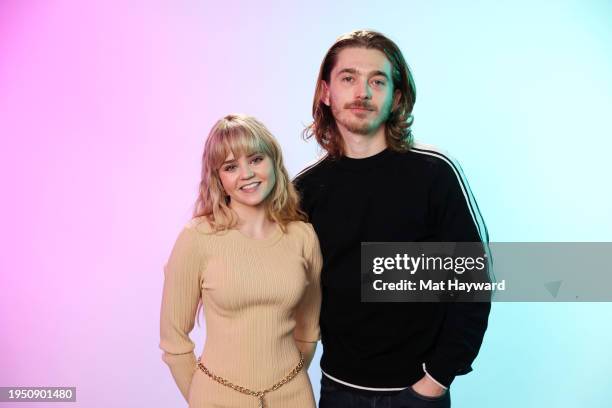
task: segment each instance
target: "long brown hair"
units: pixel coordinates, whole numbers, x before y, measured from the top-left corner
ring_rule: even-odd
[[[330,107],[324,104],[321,99],[323,92],[323,81],[329,84],[331,72],[336,63],[338,54],[344,49],[351,47],[371,49],[376,49],[384,53],[392,65],[392,74],[393,88],[400,91],[400,98],[397,105],[386,122],[385,135],[387,146],[391,149],[397,151],[407,151],[413,143],[411,128],[414,120],[412,113],[416,98],[416,89],[411,72],[398,46],[391,40],[382,34],[374,31],[364,30],[358,30],[340,36],[327,52],[322,62],[317,80],[312,111],[314,121],[303,130],[303,137],[307,139],[314,136],[319,144],[332,157],[338,157],[344,153],[343,143]]]
[[[198,197],[195,204],[193,218],[205,216],[214,231],[226,230],[236,226],[238,222],[237,214],[230,208],[228,198],[225,194],[219,176],[219,169],[231,151],[236,158],[244,155],[249,155],[259,152],[268,156],[273,162],[276,181],[273,189],[265,200],[265,208],[267,217],[279,224],[282,230],[286,232],[286,226],[289,222],[306,219],[305,215],[299,208],[299,198],[284,166],[280,147],[268,129],[254,117],[240,114],[230,114],[216,122],[209,134],[205,146],[202,158],[202,171]]]

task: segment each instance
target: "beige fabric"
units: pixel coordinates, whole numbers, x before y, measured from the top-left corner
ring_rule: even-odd
[[[194,326],[198,303],[202,301],[206,327],[206,339],[201,361],[208,369],[234,383],[255,390],[263,390],[277,382],[293,369],[299,360],[299,352],[294,341],[316,342],[319,338],[320,286],[321,254],[317,237],[311,225],[303,222],[292,222],[284,234],[278,226],[272,235],[262,240],[251,239],[235,229],[220,233],[212,233],[204,218],[196,218],[186,225],[179,235],[166,266],[161,312],[161,335],[160,348],[164,351],[163,359],[169,366],[177,386],[191,407],[257,407],[257,400],[215,383],[197,368],[193,342],[188,335]],[[302,370],[292,381],[266,397],[266,407],[281,407],[310,408],[315,407],[314,397],[306,371]]]

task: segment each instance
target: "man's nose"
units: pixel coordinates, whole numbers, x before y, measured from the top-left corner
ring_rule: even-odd
[[[368,82],[367,81],[363,81],[357,85],[357,91],[356,98],[359,99],[371,99],[372,94],[371,91],[371,87],[370,87]]]

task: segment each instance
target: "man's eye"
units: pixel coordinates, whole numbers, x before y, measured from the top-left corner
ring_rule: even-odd
[[[345,77],[344,76],[341,80],[344,82],[345,82],[349,83],[353,81],[353,77],[349,76]]]
[[[375,86],[384,86],[386,85],[385,81],[381,80],[374,80],[373,82]]]

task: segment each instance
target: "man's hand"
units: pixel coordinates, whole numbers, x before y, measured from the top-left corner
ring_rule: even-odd
[[[412,389],[419,394],[424,396],[433,398],[442,396],[447,391],[441,387],[433,381],[425,374],[419,381],[412,385]]]

